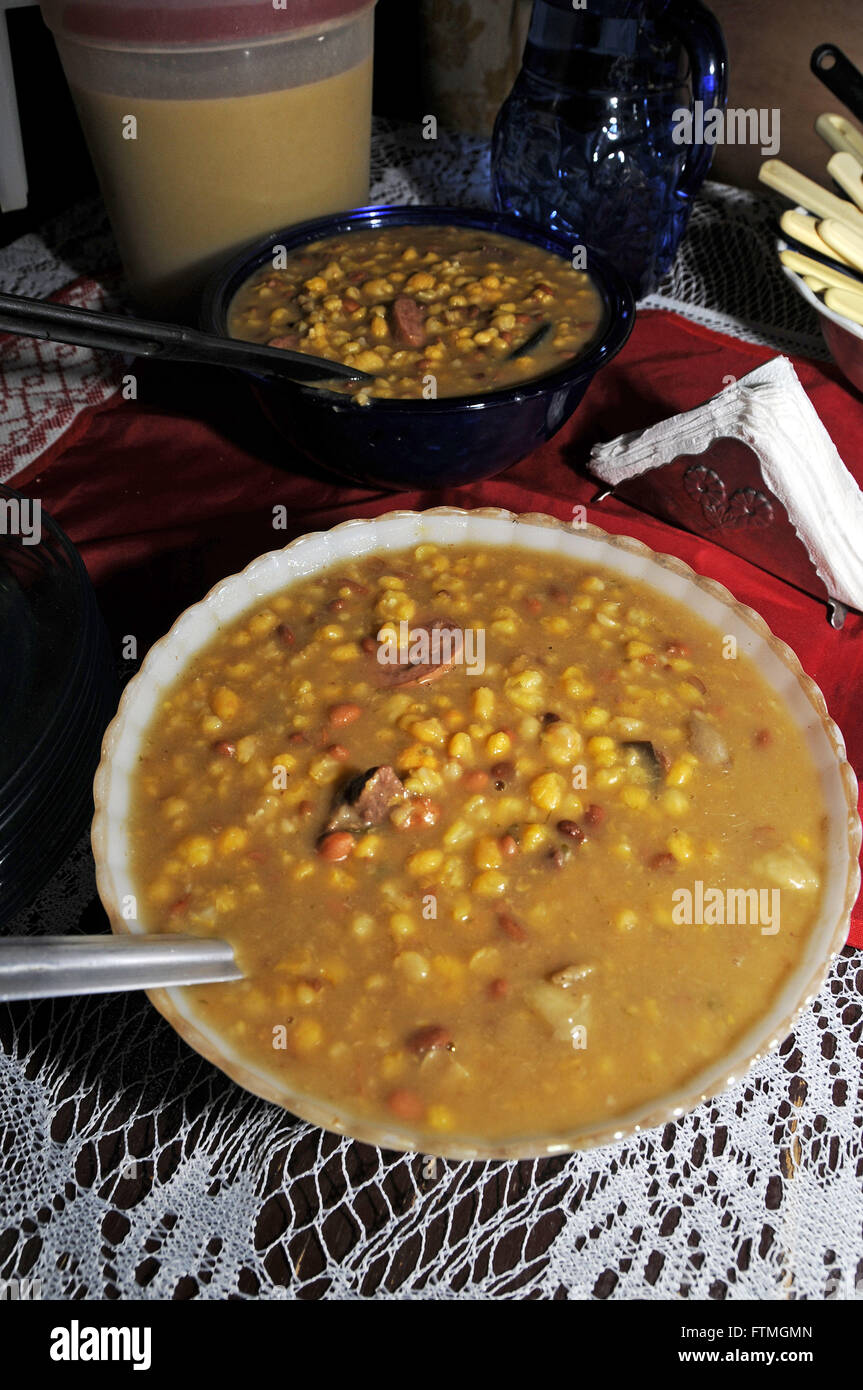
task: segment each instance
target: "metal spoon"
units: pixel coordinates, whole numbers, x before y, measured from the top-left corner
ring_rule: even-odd
[[[0,330],[15,334],[127,354],[207,365],[218,365],[302,383],[333,379],[373,381],[372,375],[341,363],[294,351],[249,343],[175,325],[98,312],[0,293]]]
[[[36,936],[0,938],[0,1001],[94,994],[237,980],[244,978],[235,961],[232,947],[224,940],[175,935],[94,936]]]

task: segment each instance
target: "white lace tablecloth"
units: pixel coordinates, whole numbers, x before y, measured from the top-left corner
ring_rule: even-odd
[[[140,994],[0,1007],[0,1279],[27,1276],[53,1298],[365,1298],[810,1299],[863,1296],[863,1128],[863,965],[860,953],[848,950],[836,962],[828,984],[779,1051],[764,1060],[732,1091],[664,1128],[601,1150],[535,1162],[461,1164],[398,1156],[331,1136],[244,1092],[190,1051]],[[711,184],[700,199],[673,274],[648,303],[779,349],[825,356],[814,316],[764,260],[771,231],[769,202]],[[376,132],[373,194],[375,201],[488,201],[487,151],[481,144],[447,139],[405,150],[404,133],[381,124]],[[86,267],[91,278],[113,267],[114,251],[99,206],[87,205],[0,253],[2,288],[41,296],[58,290]],[[85,841],[37,902],[12,928],[19,932],[85,932],[103,929]],[[113,389],[114,367],[80,361],[84,394]],[[13,425],[23,448],[20,410],[12,421],[6,392],[0,431]],[[63,371],[73,395],[75,362]]]

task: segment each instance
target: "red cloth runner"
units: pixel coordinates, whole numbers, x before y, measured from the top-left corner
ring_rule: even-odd
[[[671,314],[657,311],[641,313],[627,348],[593,383],[583,404],[555,439],[502,476],[460,488],[397,494],[368,493],[317,474],[279,441],[262,417],[245,382],[222,375],[138,365],[138,400],[113,402],[80,417],[59,443],[15,479],[15,487],[38,498],[81,549],[117,647],[127,633],[137,637],[139,655],[214,582],[299,534],[357,516],[373,516],[394,508],[422,509],[440,504],[544,512],[569,520],[575,503],[588,506],[588,520],[610,531],[631,534],[657,550],[677,555],[699,572],[725,584],[737,598],[760,612],[773,631],[796,651],[805,669],[821,687],[832,715],[845,735],[849,760],[860,778],[863,765],[863,709],[857,693],[863,683],[863,617],[850,613],[841,633],[829,628],[823,605],[712,543],[697,538],[611,499],[599,506],[588,505],[596,487],[579,474],[594,443],[694,407],[722,389],[726,375],[741,376],[774,355],[771,350],[721,336]],[[863,463],[856,454],[863,427],[863,402],[832,365],[797,360],[797,372],[847,466],[863,486]],[[851,944],[863,947],[863,907],[859,901],[852,920]],[[273,506],[287,507],[288,531],[272,529]]]

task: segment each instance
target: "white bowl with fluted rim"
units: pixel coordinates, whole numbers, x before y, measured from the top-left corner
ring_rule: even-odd
[[[142,738],[164,694],[190,660],[229,622],[294,581],[361,556],[401,550],[421,543],[515,545],[611,568],[682,603],[721,632],[736,637],[739,651],[753,659],[804,735],[818,773],[827,811],[827,855],[820,910],[802,957],[763,1016],[730,1050],[686,1083],[621,1115],[558,1133],[528,1134],[507,1140],[468,1134],[433,1139],[406,1126],[374,1121],[290,1086],[284,1077],[244,1058],[221,1034],[196,1015],[184,988],[149,990],[150,1000],[190,1045],[245,1088],[322,1127],[389,1149],[419,1150],[453,1158],[528,1158],[593,1147],[666,1122],[735,1083],[757,1058],[781,1044],[799,1011],[809,1005],[824,981],[831,961],[845,943],[850,913],[859,891],[861,828],[857,810],[857,782],[847,761],[841,734],[829,716],[820,690],[804,672],[791,649],[773,635],[761,618],[714,581],[699,576],[681,560],[654,552],[633,538],[610,535],[592,526],[575,528],[546,515],[517,515],[497,509],[465,510],[443,507],[420,513],[394,511],[376,519],[347,521],[326,532],[310,533],[254,561],[243,572],[225,579],[177,619],[168,634],[154,645],[124,692],[116,717],[107,730],[94,786],[95,808],[92,832],[98,890],[115,934],[146,932],[147,920],[126,921],[120,905],[138,890],[131,871],[129,828],[131,793]]]

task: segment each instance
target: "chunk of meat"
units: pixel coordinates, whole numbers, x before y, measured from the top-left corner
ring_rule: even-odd
[[[444,676],[458,663],[464,648],[464,634],[457,624],[445,619],[436,619],[430,622],[410,625],[410,646],[414,647],[422,642],[423,633],[426,637],[424,645],[430,658],[427,662],[420,661],[399,666],[382,664],[385,684],[391,687],[403,687],[428,684]]]
[[[409,296],[401,295],[394,300],[391,311],[391,324],[394,337],[399,344],[405,347],[417,348],[422,346],[426,340],[424,315],[419,305]]]
[[[623,747],[637,754],[640,763],[653,782],[659,782],[670,765],[670,759],[666,753],[657,747],[650,740],[634,740],[623,743]]]
[[[285,335],[278,336],[268,340],[267,346],[279,349],[288,350],[295,350],[299,347],[300,337],[298,333],[293,333]]]
[[[392,767],[388,765],[374,767],[351,779],[343,789],[338,804],[326,825],[325,833],[340,830],[359,831],[380,823],[387,817],[389,810],[406,796],[406,789]]]
[[[407,1040],[407,1047],[416,1057],[423,1057],[436,1050],[454,1050],[454,1046],[452,1036],[448,1029],[440,1025],[430,1025],[415,1031]]]
[[[704,715],[697,711],[693,711],[689,720],[689,740],[692,751],[707,765],[716,767],[729,766],[732,760],[726,743],[719,729]]]
[[[582,982],[593,973],[594,967],[590,964],[570,965],[555,972],[549,978],[549,983],[564,989],[569,989]]]

